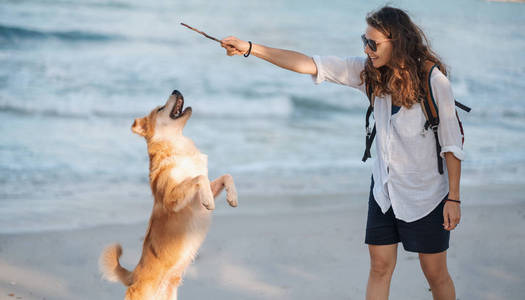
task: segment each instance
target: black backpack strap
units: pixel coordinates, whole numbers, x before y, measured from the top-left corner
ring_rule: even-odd
[[[369,105],[365,118],[366,137],[365,142],[365,151],[362,160],[364,162],[371,157],[370,149],[376,134],[376,130],[375,123],[372,131],[370,128],[370,124],[369,119],[373,111],[374,107],[374,102],[375,98],[373,94],[373,89],[372,85],[366,82],[366,93],[370,104]]]
[[[423,112],[426,118],[425,129],[432,129],[435,138],[436,144],[437,159],[438,169],[439,174],[444,174],[443,165],[443,160],[440,154],[441,152],[441,146],[439,142],[438,133],[439,118],[438,109],[433,94],[431,86],[431,74],[434,68],[438,66],[432,62],[428,61],[425,64],[426,75],[425,88],[425,97],[421,100],[421,104]]]
[[[375,124],[373,128],[370,132],[369,128],[367,128],[366,143],[365,141],[366,146],[364,154],[362,160],[364,162],[369,158],[371,157],[370,149],[376,134],[376,128]]]
[[[461,109],[467,112],[470,112],[471,110],[471,108],[455,100],[455,106],[456,106]]]

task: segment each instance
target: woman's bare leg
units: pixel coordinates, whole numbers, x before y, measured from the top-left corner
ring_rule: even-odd
[[[397,256],[397,242],[396,244],[386,245],[368,245],[370,257],[370,272],[367,286],[366,299],[369,300],[383,300],[388,299],[391,279],[396,264]]]
[[[454,284],[448,272],[446,256],[447,258],[447,251],[442,252],[433,254],[426,254],[420,253],[419,256],[421,267],[430,286],[434,300],[456,300]]]

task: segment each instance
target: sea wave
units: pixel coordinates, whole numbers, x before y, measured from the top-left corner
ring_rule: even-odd
[[[0,103],[0,112],[2,112],[25,116],[42,116],[54,118],[86,119],[94,117],[97,118],[108,119],[123,118],[121,119],[130,118],[134,118],[142,114],[138,112],[134,112],[108,111],[94,109],[86,111],[75,111],[64,108],[55,107],[57,108],[41,107],[43,106],[35,107]]]
[[[11,101],[5,100],[0,102],[0,113],[5,113],[31,117],[32,116],[42,116],[54,118],[63,118],[84,119],[91,118],[116,119],[135,118],[139,116],[143,116],[150,112],[154,107],[161,103],[150,104],[145,104],[131,107],[127,106],[125,100],[114,102],[110,104],[98,103],[86,104],[79,106],[50,104],[45,102],[22,102],[14,100]],[[244,101],[241,99],[230,99],[226,102],[217,103],[216,101],[206,100],[186,104],[193,107],[195,118],[205,117],[218,118],[247,118],[260,117],[283,118],[290,116],[292,113],[292,108],[286,98],[263,101]]]
[[[291,95],[290,98],[295,110],[307,113],[353,113],[363,113],[363,108],[357,105],[347,106],[339,104],[329,102],[321,99],[310,97]]]
[[[366,109],[359,105],[339,105],[318,100],[314,98],[308,98],[297,96],[280,96],[256,101],[247,101],[241,98],[231,97],[226,101],[219,102],[209,99],[201,99],[197,102],[187,102],[186,104],[193,107],[195,117],[218,118],[234,118],[238,119],[247,118],[286,118],[299,115],[308,118],[324,117],[336,114],[362,117]],[[85,119],[89,118],[118,119],[134,118],[145,115],[160,103],[150,104],[146,103],[139,105],[129,106],[127,100],[119,100],[109,103],[85,103],[81,105],[60,105],[43,102],[24,102],[17,100],[0,99],[0,113],[5,113],[26,116],[44,116],[54,118],[62,118]],[[484,121],[488,118],[502,121],[506,120],[523,122],[525,118],[525,108],[515,105],[504,107],[493,107],[486,109],[467,103],[473,110],[470,114],[458,109],[461,119],[468,122]]]
[[[83,31],[47,31],[21,27],[4,25],[0,25],[0,43],[15,43],[24,40],[37,40],[56,39],[68,42],[80,42],[78,41],[95,42],[123,39],[121,36],[115,35],[96,33]]]

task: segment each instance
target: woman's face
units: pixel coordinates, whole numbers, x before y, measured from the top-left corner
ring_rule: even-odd
[[[391,59],[393,46],[391,41],[381,32],[373,27],[369,25],[366,30],[365,35],[366,39],[375,41],[376,45],[376,52],[371,49],[369,44],[365,45],[364,51],[372,62],[372,63],[375,68],[379,68],[383,66],[388,65]]]

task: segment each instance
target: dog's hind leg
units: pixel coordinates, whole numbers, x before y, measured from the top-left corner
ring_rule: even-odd
[[[178,296],[178,287],[180,284],[182,280],[180,276],[173,278],[170,282],[170,287],[171,289],[167,296],[166,300],[177,300]]]
[[[215,199],[225,187],[226,190],[226,198],[230,206],[234,207],[238,206],[237,193],[233,179],[230,174],[225,174],[214,180],[211,184],[211,189]]]
[[[203,175],[200,175],[193,178],[184,180],[184,181],[177,185],[170,187],[169,191],[164,195],[163,200],[165,206],[172,211],[176,212],[185,207],[196,197],[199,197],[200,202],[209,210],[213,210],[215,206],[214,204],[213,197],[210,187],[210,183],[207,177]]]

